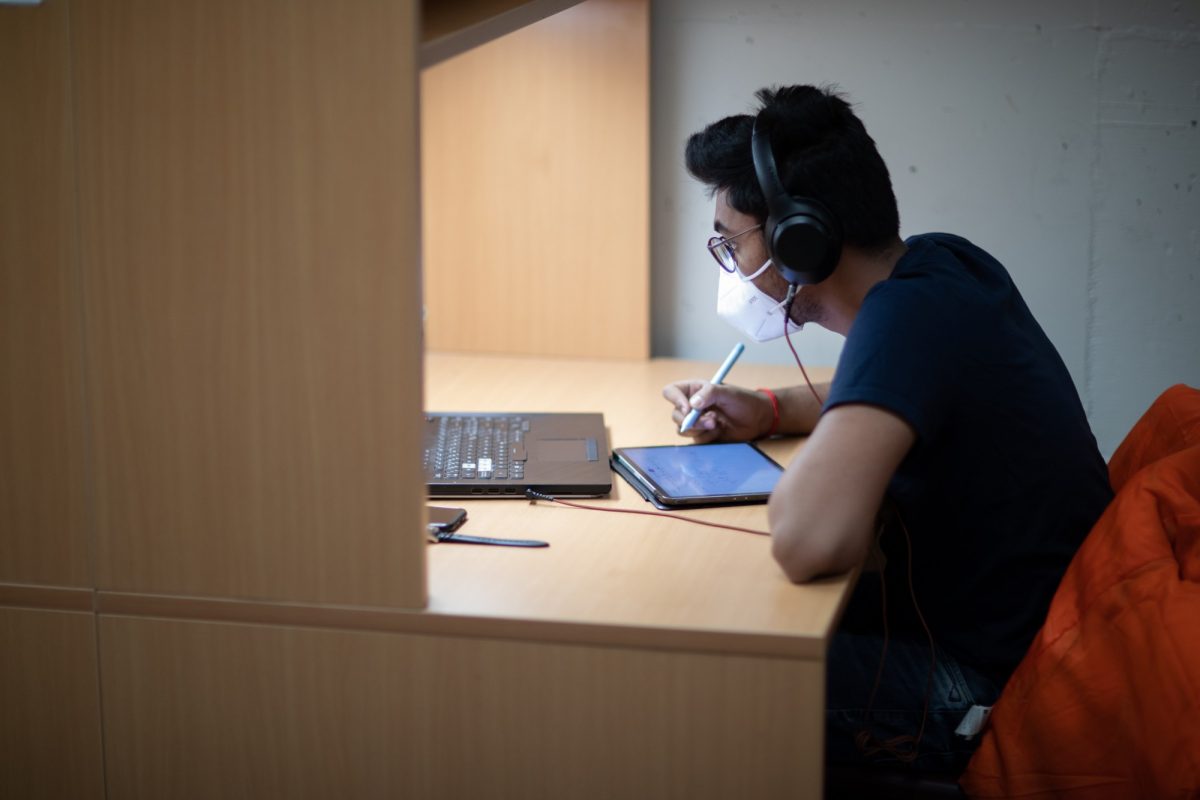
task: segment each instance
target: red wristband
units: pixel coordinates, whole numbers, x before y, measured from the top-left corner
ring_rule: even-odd
[[[764,393],[771,403],[773,414],[773,419],[770,427],[764,438],[768,438],[774,435],[777,431],[780,421],[780,410],[778,400],[775,394],[772,390],[759,387],[756,391]]]

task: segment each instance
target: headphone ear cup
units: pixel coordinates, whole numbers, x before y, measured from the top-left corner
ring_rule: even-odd
[[[769,253],[776,268],[789,284],[809,285],[825,280],[834,270],[840,258],[842,239],[841,227],[835,217],[819,202],[811,198],[789,195],[779,176],[767,134],[759,129],[756,117],[751,136],[752,157],[757,180],[766,200],[768,212],[764,232]]]
[[[768,227],[768,241],[774,263],[784,278],[791,284],[809,285],[821,282],[832,274],[840,257],[841,237],[836,221],[823,208],[811,202],[788,197],[791,208],[785,210],[786,215]]]

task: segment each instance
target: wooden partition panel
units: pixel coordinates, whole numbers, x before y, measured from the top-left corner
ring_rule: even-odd
[[[89,545],[85,518],[83,388],[74,194],[75,178],[71,121],[68,30],[65,0],[50,0],[37,8],[0,6],[0,581],[80,586],[90,584]]]
[[[40,798],[101,798],[105,796],[103,772],[95,626],[93,614],[0,607],[0,710],[0,797],[33,800]]]
[[[421,71],[424,264],[427,345],[430,349],[502,353],[641,358],[649,356],[648,189],[649,114],[648,7],[646,0],[589,0],[579,5]]]
[[[710,654],[131,618],[101,617],[109,797],[230,798],[547,798],[724,798],[797,797],[820,774],[821,758],[823,670],[820,662]]]
[[[422,3],[421,36],[421,65],[429,66],[540,20],[579,2],[581,0],[453,0],[426,0]]]
[[[418,438],[421,392],[416,158],[416,13],[413,2],[294,0],[85,0],[72,5],[88,370],[96,480],[97,570],[101,589],[413,607],[424,602],[423,499]]]

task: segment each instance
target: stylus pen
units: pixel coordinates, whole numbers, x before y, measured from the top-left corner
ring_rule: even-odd
[[[745,348],[743,343],[738,342],[733,348],[717,370],[710,382],[715,385],[721,384]],[[680,429],[680,433],[685,432],[692,427],[703,411],[694,407],[683,419]]]

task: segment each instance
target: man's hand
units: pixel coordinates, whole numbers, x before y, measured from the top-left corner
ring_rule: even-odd
[[[672,417],[677,430],[687,414],[694,408],[702,409],[702,413],[692,427],[681,435],[693,438],[697,443],[747,441],[761,438],[769,431],[775,415],[770,400],[762,393],[730,385],[715,385],[707,381],[695,379],[668,384],[663,390],[663,397],[674,406]]]

